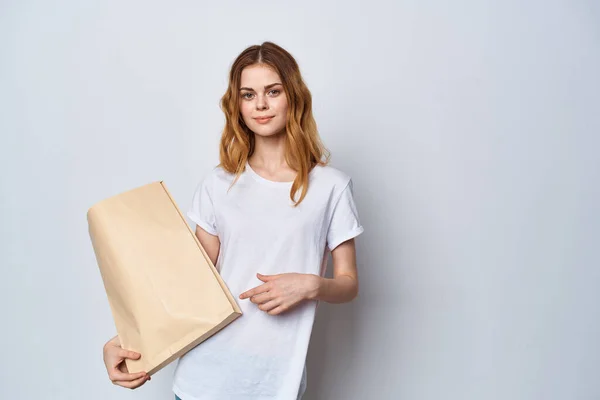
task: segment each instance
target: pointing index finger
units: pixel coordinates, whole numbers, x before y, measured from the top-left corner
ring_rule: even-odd
[[[249,290],[243,293],[239,296],[241,300],[242,299],[248,298],[261,293],[268,291],[267,283],[265,283]]]

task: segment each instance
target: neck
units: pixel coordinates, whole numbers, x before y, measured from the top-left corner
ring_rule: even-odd
[[[255,135],[254,151],[252,155],[249,159],[249,162],[254,165],[262,166],[270,169],[282,166],[286,166],[287,164],[285,160],[285,130],[278,134],[266,137]]]

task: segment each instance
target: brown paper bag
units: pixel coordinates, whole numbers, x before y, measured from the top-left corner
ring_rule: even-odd
[[[145,371],[151,375],[219,331],[242,314],[241,310],[162,181],[137,188],[99,202],[89,209],[87,216],[90,236],[122,348],[142,353],[139,360],[125,360],[130,373]]]

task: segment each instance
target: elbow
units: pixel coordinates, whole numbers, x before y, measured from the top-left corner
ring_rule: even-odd
[[[351,288],[348,302],[350,302],[354,300],[358,297],[359,289],[359,285],[357,280],[355,279],[354,278],[354,283]]]

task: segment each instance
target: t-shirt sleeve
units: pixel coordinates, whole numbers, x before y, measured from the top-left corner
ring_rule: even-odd
[[[205,231],[213,235],[217,236],[217,229],[216,220],[213,201],[212,190],[209,177],[199,183],[193,196],[191,205],[187,213],[188,217]]]
[[[342,192],[334,206],[329,227],[327,234],[327,246],[332,251],[340,244],[361,234],[364,230],[360,222],[355,202],[353,196],[353,184],[351,179]]]

